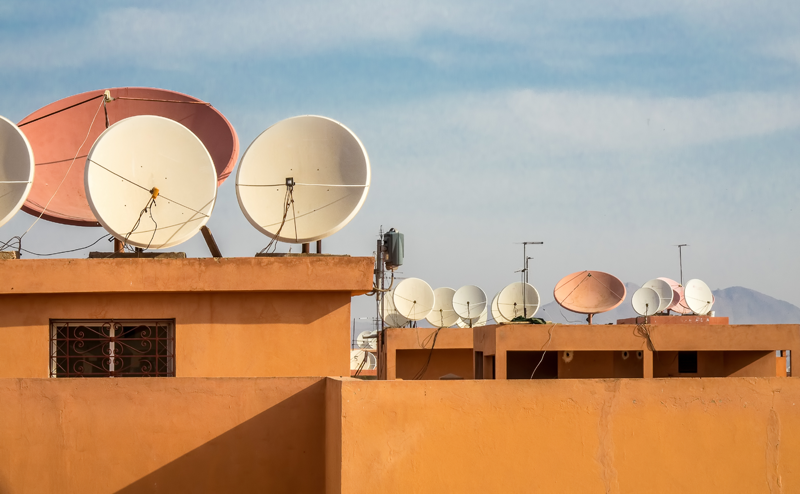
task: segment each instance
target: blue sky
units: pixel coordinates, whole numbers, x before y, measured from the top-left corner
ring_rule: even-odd
[[[546,301],[552,300],[552,288],[561,276],[583,269],[603,270],[638,284],[656,276],[678,277],[676,243],[691,244],[684,252],[684,277],[704,279],[713,289],[742,285],[800,306],[798,183],[800,174],[800,2],[757,3],[746,1],[586,1],[568,2],[280,2],[81,2],[6,2],[0,5],[0,114],[16,121],[52,101],[91,89],[125,86],[153,86],[184,92],[213,103],[236,127],[243,150],[264,129],[282,119],[299,114],[321,114],[343,122],[361,138],[372,160],[373,184],[364,208],[351,224],[325,242],[326,252],[371,255],[379,226],[394,227],[406,233],[406,263],[401,274],[426,279],[433,287],[478,284],[491,296],[517,277],[522,251],[514,242],[537,239],[546,245],[534,248],[531,280]],[[220,188],[218,202],[209,224],[226,256],[250,256],[268,243],[240,213],[231,179]],[[104,232],[39,222],[25,239],[28,249],[44,252],[86,245]],[[34,219],[22,212],[0,230],[3,239],[23,232]],[[201,236],[180,247],[190,255],[207,255]],[[353,317],[371,316],[371,301],[362,297],[354,303]]]

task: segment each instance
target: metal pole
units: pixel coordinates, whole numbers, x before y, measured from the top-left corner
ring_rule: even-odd
[[[537,245],[541,245],[544,243],[539,241],[540,242],[520,242],[523,246],[523,291],[522,290],[523,300],[522,302],[523,306],[523,314],[526,319],[527,317],[526,291],[526,287],[529,279],[528,272],[528,258],[526,252],[526,248],[528,244]]]
[[[679,248],[679,255],[680,275],[680,285],[682,286],[684,285],[683,281],[682,264],[682,247],[687,246],[689,245],[687,244],[680,244],[676,246]]]

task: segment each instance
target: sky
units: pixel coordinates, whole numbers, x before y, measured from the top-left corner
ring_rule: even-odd
[[[15,121],[60,98],[94,89],[133,86],[159,87],[186,93],[213,104],[236,127],[242,152],[262,131],[282,119],[303,114],[324,115],[344,123],[359,136],[370,156],[373,184],[361,211],[349,225],[323,242],[326,253],[372,256],[379,229],[393,227],[405,234],[405,263],[398,276],[422,278],[435,287],[480,285],[490,297],[521,275],[523,241],[543,241],[530,249],[530,280],[547,303],[559,278],[583,269],[602,270],[639,285],[656,276],[679,278],[677,243],[683,243],[683,278],[701,278],[713,289],[741,285],[800,306],[798,247],[800,220],[800,2],[609,0],[497,2],[453,1],[295,1],[291,2],[133,1],[32,1],[0,3],[0,114]],[[250,225],[239,208],[232,179],[222,184],[209,225],[225,256],[251,256],[270,240]],[[71,227],[40,221],[25,238],[26,248],[43,253],[83,246],[103,235],[102,229]],[[27,230],[34,218],[22,212],[0,229],[3,240]],[[195,257],[209,254],[200,234],[176,249]],[[354,318],[374,316],[373,300],[358,296],[351,311]]]

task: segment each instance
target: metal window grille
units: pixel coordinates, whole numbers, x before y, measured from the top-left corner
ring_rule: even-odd
[[[174,320],[96,320],[92,321],[52,320],[51,325],[50,350],[50,377],[175,377],[174,347],[175,341]]]

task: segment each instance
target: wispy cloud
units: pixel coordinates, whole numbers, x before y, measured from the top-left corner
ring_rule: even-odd
[[[397,53],[429,60],[446,60],[451,57],[472,58],[461,51],[454,54],[436,43],[437,38],[452,36],[478,43],[499,43],[517,57],[523,54],[557,63],[568,63],[596,53],[645,49],[647,34],[641,35],[642,46],[614,42],[622,23],[642,19],[669,19],[703,33],[721,36],[733,44],[743,43],[756,49],[768,43],[775,44],[800,28],[800,4],[792,1],[775,2],[766,7],[743,1],[669,2],[646,2],[623,0],[599,3],[587,0],[565,3],[542,0],[531,2],[426,2],[421,0],[378,2],[363,0],[336,2],[314,0],[276,3],[246,1],[216,2],[142,2],[132,6],[96,4],[94,9],[84,5],[81,12],[65,24],[51,15],[41,16],[40,9],[21,7],[19,13],[7,8],[2,16],[19,18],[30,28],[21,35],[10,25],[0,51],[0,60],[6,67],[81,66],[101,57],[127,63],[161,67],[229,58],[265,59],[334,52],[344,49]],[[614,22],[603,30],[604,23]]]

